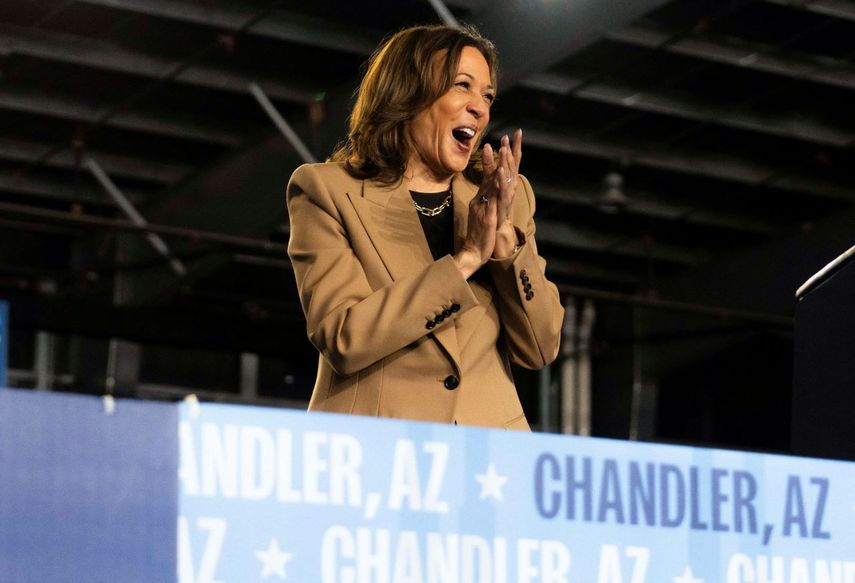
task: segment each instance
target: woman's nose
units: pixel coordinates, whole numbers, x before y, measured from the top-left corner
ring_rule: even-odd
[[[487,113],[487,109],[486,104],[483,103],[483,98],[478,96],[471,99],[468,104],[467,110],[477,118],[481,118],[483,116]]]

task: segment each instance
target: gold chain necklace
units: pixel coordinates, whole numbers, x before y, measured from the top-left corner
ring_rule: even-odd
[[[413,199],[413,203],[417,211],[423,215],[429,217],[433,217],[438,215],[444,211],[451,203],[452,196],[450,193],[438,207],[431,208],[421,206]]]

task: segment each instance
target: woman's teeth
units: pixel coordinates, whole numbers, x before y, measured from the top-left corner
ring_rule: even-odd
[[[469,127],[460,127],[452,130],[453,135],[457,140],[465,142],[474,137],[475,133],[475,130]]]

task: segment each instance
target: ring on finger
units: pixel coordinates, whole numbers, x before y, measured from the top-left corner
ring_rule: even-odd
[[[512,181],[512,177],[510,177],[504,182],[509,183],[513,182]]]

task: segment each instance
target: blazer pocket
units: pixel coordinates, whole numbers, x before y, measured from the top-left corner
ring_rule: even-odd
[[[351,413],[359,415],[378,416],[379,412],[383,381],[384,365],[385,359],[381,359],[380,361],[361,371],[354,375],[356,379],[355,393]]]

